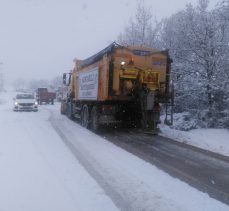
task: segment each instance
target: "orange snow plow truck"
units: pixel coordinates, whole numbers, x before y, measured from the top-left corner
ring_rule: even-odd
[[[84,60],[74,59],[75,65],[71,73],[63,73],[63,84],[68,87],[68,91],[66,95],[62,100],[61,105],[61,113],[66,115],[71,118],[79,119],[82,126],[96,130],[102,125],[121,125],[130,127],[140,127],[153,132],[157,129],[157,125],[160,121],[160,103],[169,103],[171,96],[169,88],[171,60],[167,51],[158,51],[154,49],[132,46],[124,47],[112,42],[111,45],[94,55]]]

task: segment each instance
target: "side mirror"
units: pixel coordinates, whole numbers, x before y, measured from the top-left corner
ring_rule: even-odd
[[[71,79],[72,73],[64,73],[63,76],[63,83],[64,85],[69,86],[71,82]]]

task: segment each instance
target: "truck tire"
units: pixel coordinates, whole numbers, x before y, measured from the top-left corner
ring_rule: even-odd
[[[84,105],[82,110],[81,121],[81,125],[86,128],[90,127],[89,126],[89,110],[87,105]]]
[[[73,119],[72,111],[72,107],[71,103],[67,103],[67,115],[69,119]]]
[[[94,131],[98,131],[99,127],[99,119],[98,108],[95,106],[94,105],[91,111],[91,121],[90,128]]]

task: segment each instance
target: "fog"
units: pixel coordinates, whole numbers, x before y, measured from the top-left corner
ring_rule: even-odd
[[[135,12],[138,1],[128,0],[118,0],[114,1],[100,0],[10,0],[0,0],[0,72],[3,72],[6,83],[8,84],[18,78],[31,79],[50,79],[70,70],[73,66],[73,58],[83,59],[100,50],[110,43],[116,40],[118,36]],[[158,20],[171,15],[180,9],[184,8],[188,1],[178,0],[168,1],[170,0],[145,0],[144,3],[152,8],[152,12]],[[210,5],[215,5],[216,1],[212,0]],[[197,0],[190,2],[195,5]]]

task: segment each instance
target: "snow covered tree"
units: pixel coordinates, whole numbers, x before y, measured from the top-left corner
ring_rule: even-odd
[[[228,83],[228,60],[229,56],[228,45],[228,30],[229,24],[228,20],[225,16],[225,5],[210,11],[208,9],[208,0],[200,0],[198,6],[194,8],[191,4],[187,5],[186,9],[177,13],[170,18],[164,21],[164,22],[161,34],[162,46],[171,50],[172,57],[174,61],[173,66],[174,80],[176,85],[178,110],[181,111],[190,110],[194,109],[194,114],[198,110],[202,112],[201,117],[206,118],[203,114],[204,109],[207,113],[207,117],[212,120],[208,122],[208,126],[215,126],[213,124],[219,112],[225,110],[224,103],[227,97],[227,91],[225,87]]]
[[[119,43],[126,46],[129,45],[134,45],[152,47],[156,47],[157,40],[160,27],[160,25],[155,18],[153,18],[150,8],[147,8],[144,4],[140,3],[139,2],[137,9],[134,19],[131,19],[123,32],[119,35],[118,40]]]

